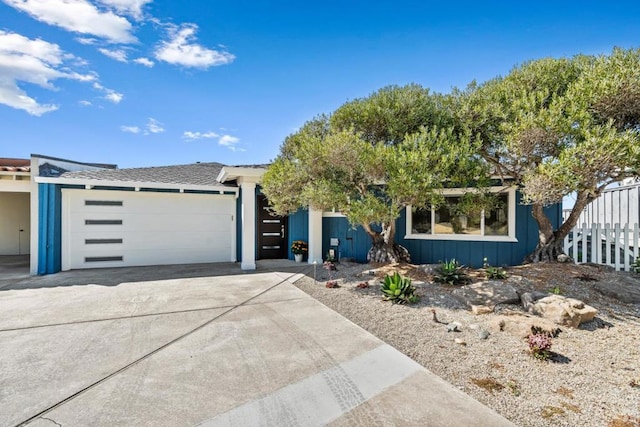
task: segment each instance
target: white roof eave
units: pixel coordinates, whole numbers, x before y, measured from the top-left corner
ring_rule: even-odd
[[[209,191],[222,193],[226,192],[238,194],[239,188],[220,185],[207,185],[187,184],[169,183],[147,182],[130,181],[108,180],[101,180],[81,178],[67,178],[45,177],[35,177],[35,182],[40,183],[46,183],[66,185],[81,185],[89,188],[98,187],[120,187],[138,189],[142,188],[159,189],[170,189],[183,191],[187,190],[196,191]]]

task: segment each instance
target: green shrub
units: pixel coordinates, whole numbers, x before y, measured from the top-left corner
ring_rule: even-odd
[[[638,257],[631,265],[631,271],[632,271],[637,274],[640,274],[640,257]]]
[[[417,302],[419,298],[415,293],[416,288],[412,284],[411,279],[405,277],[401,277],[399,273],[396,272],[392,275],[386,275],[383,282],[381,284],[381,292],[385,295],[385,300],[389,300],[395,303],[401,304]]]
[[[486,278],[490,280],[502,280],[507,278],[508,276],[505,270],[499,267],[492,266],[488,263],[488,259],[485,257],[483,260],[483,267],[485,271]]]
[[[452,285],[460,285],[465,284],[470,282],[470,278],[462,271],[462,267],[454,258],[449,261],[442,262],[440,267],[436,268],[436,273],[434,276],[434,282],[445,283]]]

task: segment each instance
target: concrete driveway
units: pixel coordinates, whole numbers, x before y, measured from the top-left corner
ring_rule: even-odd
[[[512,424],[349,321],[308,296],[293,285],[305,268],[243,274],[235,264],[202,267],[178,266],[147,270],[148,281],[137,268],[69,272],[22,280],[0,290],[0,426],[255,426],[359,425],[500,426]],[[168,279],[159,280],[157,271],[165,268]]]

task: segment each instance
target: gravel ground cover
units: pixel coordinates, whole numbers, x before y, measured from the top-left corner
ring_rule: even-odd
[[[507,269],[509,276],[505,281],[521,292],[533,290],[556,293],[578,299],[598,309],[597,317],[575,329],[561,326],[561,332],[553,339],[551,360],[542,361],[532,357],[525,336],[508,327],[511,319],[522,318],[523,308],[517,305],[500,305],[490,314],[475,315],[451,294],[455,286],[433,283],[433,266],[398,265],[382,266],[342,263],[332,275],[340,287],[327,289],[328,272],[318,269],[315,277],[306,277],[295,283],[299,288],[376,336],[395,347],[434,373],[521,426],[581,426],[640,427],[640,304],[623,303],[600,293],[595,287],[597,283],[614,283],[623,275],[632,276],[640,288],[640,278],[629,273],[618,273],[593,265],[551,264],[528,265]],[[384,276],[396,271],[411,278],[421,298],[419,302],[411,305],[401,305],[383,301],[379,283]],[[480,270],[467,270],[474,282],[484,280],[484,272]],[[460,323],[460,332],[448,332],[447,323]],[[416,405],[429,396],[412,396]]]

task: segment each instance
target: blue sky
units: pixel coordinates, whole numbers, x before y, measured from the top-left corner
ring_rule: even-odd
[[[113,163],[126,167],[178,164],[213,161],[229,164],[265,163],[274,158],[284,138],[317,114],[332,111],[348,100],[365,96],[386,85],[418,83],[440,93],[506,73],[515,65],[531,59],[611,52],[612,47],[640,47],[640,1],[596,2],[470,2],[350,1],[294,2],[290,1],[50,0],[0,0],[0,157],[26,158],[35,153],[90,162]]]

